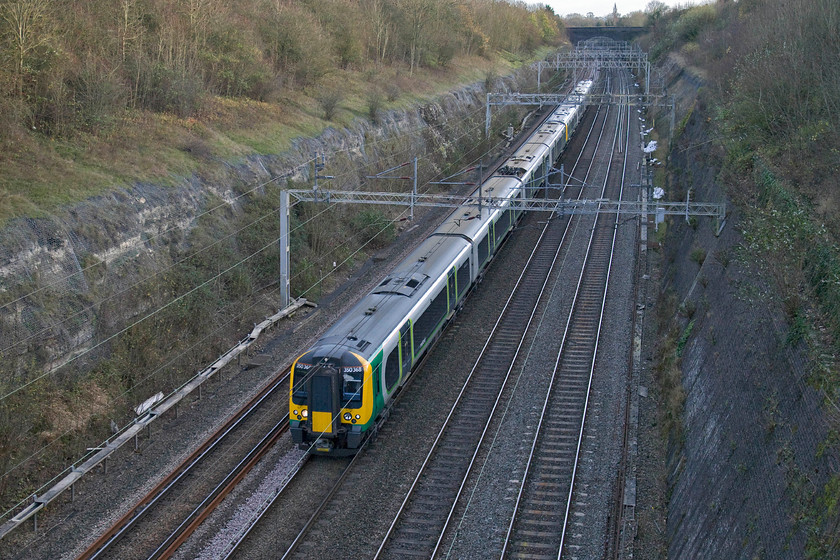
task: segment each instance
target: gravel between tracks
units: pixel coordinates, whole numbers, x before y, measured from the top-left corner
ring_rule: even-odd
[[[505,537],[549,379],[576,283],[592,221],[589,217],[583,217],[575,230],[561,270],[554,277],[551,299],[539,309],[540,326],[533,338],[527,341],[529,348],[527,356],[516,365],[520,377],[513,393],[505,396],[508,401],[506,414],[493,428],[495,435],[492,450],[479,457],[479,466],[469,482],[469,502],[456,510],[456,533],[451,531],[443,546],[447,558],[484,558],[490,550],[494,557],[500,550]],[[618,231],[617,243],[601,335],[575,488],[575,499],[570,515],[572,525],[566,537],[567,550],[576,558],[601,558],[604,554],[621,455],[625,397],[629,378],[628,357],[631,346],[635,244],[637,219],[622,218]]]
[[[331,544],[317,551],[320,558],[372,557],[416,472],[461,383],[485,339],[503,301],[512,286],[536,238],[538,226],[531,222],[514,233],[503,253],[498,256],[486,278],[467,303],[463,313],[447,331],[370,450],[366,454],[342,493],[334,500],[322,540]],[[630,327],[634,244],[636,220],[629,220],[622,226],[617,267],[624,272],[607,304],[619,317],[608,325],[599,370],[606,379],[606,395],[597,397],[595,405],[603,425],[594,420],[591,427],[609,440],[604,446],[585,450],[592,466],[583,468],[582,483],[593,486],[592,494],[603,501],[602,508],[588,513],[598,520],[590,533],[579,535],[598,544],[594,548],[602,551],[620,447],[622,415],[613,414],[625,397],[626,377],[610,373],[627,370]],[[501,437],[478,482],[472,480],[466,493],[473,496],[467,515],[459,508],[455,523],[462,525],[457,541],[450,551],[450,558],[486,558],[503,537],[512,504],[511,488],[518,485],[517,468],[521,472],[524,450],[520,430],[504,430],[506,437]],[[508,412],[511,424],[529,425],[531,413],[541,405],[530,396],[541,393],[547,378],[533,372],[549,370],[554,361],[541,349],[561,329],[557,322],[573,290],[582,254],[574,250],[554,280],[556,289],[551,303],[544,304],[543,337],[534,347],[532,361],[526,368]],[[265,523],[268,528],[302,524],[287,511],[306,511],[307,501],[303,494],[290,500]],[[264,547],[249,548],[247,558],[276,558],[279,542],[266,536]],[[600,464],[594,459],[604,452],[610,453],[610,460]],[[576,234],[579,239],[589,236],[585,224]]]
[[[196,544],[207,542],[195,556],[201,558],[219,558],[221,552],[225,551],[242,536],[257,515],[277,494],[281,492],[296,471],[304,461],[306,453],[298,448],[285,449],[286,445],[277,445],[274,449],[273,457],[267,457],[254,469],[252,479],[260,481],[256,489],[249,490],[246,486],[238,485],[235,491],[243,495],[245,499],[240,501],[238,496],[231,495],[232,499],[225,501],[229,509],[236,509],[231,513],[220,510],[221,517],[227,519],[223,527],[218,528],[212,523],[206,523],[195,534],[195,538],[191,540]],[[175,558],[190,558],[194,556],[187,545],[181,547]]]
[[[492,446],[482,450],[468,484],[466,505],[457,507],[453,524],[457,529],[449,535],[442,550],[451,558],[481,558],[483,553],[492,551],[494,557],[501,550],[530,449],[530,445],[543,403],[557,351],[582,263],[592,217],[587,216],[573,224],[565,254],[561,255],[562,266],[553,273],[549,286],[550,296],[540,304],[535,320],[538,328],[526,338],[523,354],[514,366],[513,375],[516,381],[503,397],[503,414],[491,424]]]

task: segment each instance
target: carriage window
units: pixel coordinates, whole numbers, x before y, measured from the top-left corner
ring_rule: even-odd
[[[415,340],[419,341],[418,346],[422,346],[434,330],[437,325],[444,317],[447,311],[446,291],[442,289],[414,325],[414,332]]]
[[[510,213],[505,210],[495,224],[495,245],[498,246],[501,240],[502,240],[510,225]]]
[[[465,293],[468,288],[470,284],[470,262],[468,258],[458,269],[457,274],[457,281],[458,289],[461,295]]]
[[[362,366],[342,367],[342,384],[343,398],[346,406],[353,407],[360,407],[362,399],[362,392],[363,370]]]
[[[392,350],[387,359],[385,369],[385,385],[388,391],[389,392],[393,391],[399,379],[399,362],[398,351],[396,348]]]
[[[402,373],[404,376],[410,368],[413,358],[412,354],[411,335],[410,328],[411,330],[411,324],[409,320],[400,327],[400,337],[402,365]]]
[[[454,270],[450,270],[447,277],[447,283],[449,302],[451,306],[454,306],[456,298],[455,274]]]
[[[313,365],[299,362],[296,366],[295,370],[293,390],[293,403],[300,405],[305,405],[307,397],[306,384],[307,375],[310,371]]]
[[[488,239],[489,233],[479,242],[478,251],[478,261],[480,267],[487,259],[489,254],[488,245]]]

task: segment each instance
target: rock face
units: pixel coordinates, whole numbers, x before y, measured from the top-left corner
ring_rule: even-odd
[[[742,242],[739,211],[734,208],[719,238],[706,218],[699,220],[695,227],[680,219],[673,221],[665,252],[662,290],[672,290],[682,310],[682,333],[688,332],[682,354],[683,385],[685,393],[683,441],[672,443],[669,450],[667,538],[670,558],[713,559],[804,558],[808,535],[802,520],[814,492],[820,492],[831,470],[830,459],[818,451],[828,435],[819,394],[808,385],[810,366],[803,343],[790,344],[783,306],[775,294],[766,270],[745,258],[739,248]],[[708,156],[702,102],[697,105],[670,159],[679,181],[669,187],[672,192],[691,187],[691,200],[720,201],[725,197]],[[677,78],[674,85],[692,106],[696,77]]]
[[[131,321],[154,307],[150,299],[136,293],[136,284],[168,268],[189,245],[200,218],[210,207],[222,204],[228,216],[243,213],[250,197],[241,195],[291,180],[302,182],[309,180],[313,153],[325,154],[348,169],[392,163],[389,157],[405,157],[405,153],[431,153],[433,165],[442,165],[463,132],[462,118],[483,118],[484,83],[460,89],[414,110],[381,113],[375,124],[362,119],[346,130],[326,129],[318,138],[300,138],[286,153],[251,157],[244,161],[226,164],[223,176],[210,181],[198,174],[178,179],[174,185],[135,184],[57,211],[46,217],[19,219],[6,226],[0,236],[0,301],[7,302],[0,310],[0,339],[4,340],[3,365],[0,369],[0,384],[13,386],[45,371],[54,370],[80,354],[95,361],[100,343]],[[356,171],[331,188],[354,189],[361,182]],[[515,77],[497,81],[505,87],[517,87]]]

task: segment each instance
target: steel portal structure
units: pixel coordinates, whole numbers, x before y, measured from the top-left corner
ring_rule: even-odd
[[[584,103],[584,96],[572,93],[567,94],[535,93],[488,93],[486,99],[485,137],[489,136],[491,121],[491,106],[497,106],[518,105],[531,106],[553,105],[565,103],[580,104]],[[633,107],[646,107],[655,106],[670,109],[669,135],[672,139],[675,126],[675,113],[676,103],[674,95],[660,94],[628,94],[590,93],[585,96],[587,103],[596,104],[625,105]]]

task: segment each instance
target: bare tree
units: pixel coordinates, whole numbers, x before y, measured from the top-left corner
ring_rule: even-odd
[[[137,0],[120,0],[119,10],[119,28],[120,56],[122,61],[125,62],[127,54],[128,47],[131,42],[138,38],[142,31],[137,18],[136,9]]]
[[[189,29],[194,43],[194,48],[196,51],[206,43],[211,15],[215,8],[212,0],[187,0],[184,9],[188,18]]]
[[[50,37],[48,31],[48,15],[50,4],[49,0],[13,0],[0,4],[0,20],[11,40],[15,56],[15,75],[18,94],[22,99],[23,95],[24,76],[28,57],[31,52],[47,43]]]
[[[369,0],[366,7],[371,22],[376,61],[377,65],[383,63],[385,60],[391,38],[392,26],[387,14],[384,0]]]
[[[424,32],[435,10],[435,6],[432,0],[404,0],[400,3],[400,7],[403,11],[406,22],[409,44],[410,72],[411,74],[419,64],[425,44],[425,36]]]

